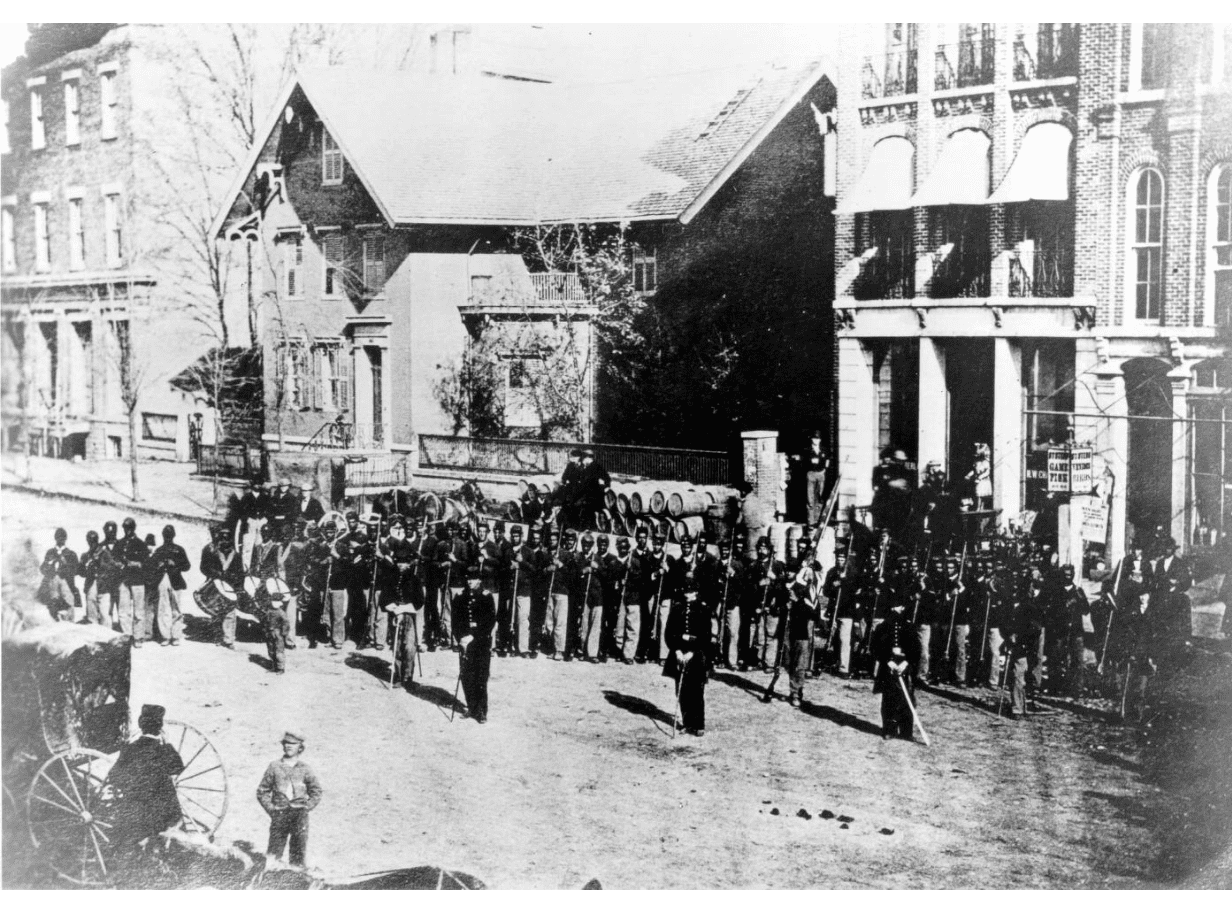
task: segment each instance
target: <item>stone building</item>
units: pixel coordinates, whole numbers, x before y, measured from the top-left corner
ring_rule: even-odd
[[[1119,557],[1128,531],[1150,536],[1160,527],[1182,543],[1226,533],[1231,522],[1228,331],[1232,313],[1232,32],[1215,26],[1037,23],[892,24],[852,27],[841,44],[836,242],[839,453],[846,503],[868,504],[879,449],[902,448],[921,474],[935,461],[953,481],[971,472],[977,442],[991,447],[993,501],[1002,521],[1045,505],[1047,450],[1069,443],[1093,450],[1093,487],[1062,504],[1059,531],[1064,556],[1080,565],[1084,536]]]
[[[188,459],[188,423],[201,404],[170,386],[169,380],[209,348],[211,338],[171,291],[184,254],[166,230],[166,185],[154,166],[151,149],[166,158],[184,151],[170,144],[166,117],[167,81],[156,27],[124,26],[96,29],[74,48],[49,60],[19,60],[4,73],[5,142],[3,149],[3,423],[6,448],[20,447],[23,428],[28,430],[32,452],[65,457],[116,458],[129,456],[129,418],[125,387],[136,397],[137,450],[140,457]]]

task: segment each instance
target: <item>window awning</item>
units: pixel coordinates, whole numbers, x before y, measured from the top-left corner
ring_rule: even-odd
[[[919,189],[912,201],[912,206],[982,205],[988,202],[990,182],[990,139],[984,132],[970,129],[957,131],[945,143],[932,170]]]
[[[836,211],[840,213],[853,213],[875,211],[898,211],[910,208],[914,182],[914,145],[904,137],[887,137],[874,145],[866,167],[859,180]]]
[[[990,203],[1007,203],[1037,200],[1067,200],[1069,195],[1070,149],[1073,139],[1071,131],[1061,123],[1044,123],[1032,127],[1025,133],[1019,151],[1005,177],[990,198]]]

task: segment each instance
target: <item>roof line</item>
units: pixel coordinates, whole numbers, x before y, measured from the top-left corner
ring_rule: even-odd
[[[821,61],[814,68],[781,104],[775,112],[746,142],[726,165],[708,183],[678,217],[679,223],[687,226],[766,138],[826,74]]]
[[[229,214],[243,188],[248,176],[255,167],[267,141],[299,80],[293,75],[278,96],[278,102],[274,105],[262,131],[254,135],[262,137],[259,142],[255,141],[245,158],[245,166],[238,171],[227,194],[223,197],[224,203],[211,224],[209,238],[217,238],[222,234]]]
[[[675,218],[670,215],[616,215],[614,216],[579,216],[529,219],[520,217],[514,218],[485,217],[415,216],[405,216],[397,218],[392,223],[395,227],[413,225],[485,225],[531,227],[539,225],[560,224],[581,224],[653,221],[670,221]]]
[[[341,133],[329,123],[322,108],[314,102],[308,90],[301,82],[300,85],[320,120],[329,130],[331,136],[342,152],[345,162],[351,166],[371,198],[383,216],[387,226],[393,226],[395,221],[385,203],[377,192],[374,185],[368,178],[358,164],[358,159],[352,155],[343,141]]]

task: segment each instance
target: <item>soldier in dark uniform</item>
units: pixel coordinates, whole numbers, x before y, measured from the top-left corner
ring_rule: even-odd
[[[513,579],[513,546],[506,534],[506,524],[502,521],[496,521],[493,525],[490,547],[484,551],[494,551],[496,556],[496,570],[495,579],[498,608],[498,620],[497,655],[519,654],[514,627],[514,600],[511,590]]]
[[[309,521],[305,527],[305,540],[302,559],[303,569],[299,601],[303,614],[304,631],[310,649],[318,648],[318,644],[324,641],[322,617],[325,606],[327,568],[329,564],[329,544],[322,541],[320,530],[315,521]]]
[[[719,546],[717,588],[714,653],[716,662],[726,669],[734,669],[739,663],[739,650],[741,627],[741,608],[746,570],[743,558],[734,552],[729,541],[720,541]]]
[[[914,688],[915,670],[919,655],[919,639],[902,603],[895,602],[883,623],[879,625],[873,636],[872,653],[878,668],[874,691],[882,694],[881,712],[884,738],[896,737],[911,740],[913,730],[913,718],[910,701],[914,702]]]
[[[1162,537],[1158,546],[1162,554],[1154,563],[1152,570],[1153,584],[1150,595],[1151,608],[1166,639],[1164,654],[1174,660],[1180,657],[1190,645],[1192,634],[1192,619],[1191,602],[1187,592],[1193,585],[1193,578],[1187,560],[1177,555],[1178,545],[1172,537]]]
[[[593,526],[596,513],[603,510],[605,506],[605,496],[612,484],[608,473],[595,459],[593,450],[584,450],[581,462],[580,491],[582,510],[582,520],[585,526]]]
[[[187,587],[183,574],[191,570],[191,563],[184,548],[175,542],[176,533],[173,526],[167,524],[162,531],[163,544],[156,549],[151,558],[151,570],[150,583],[156,596],[156,618],[158,630],[163,645],[181,645],[182,611],[179,603],[180,595]]]
[[[121,632],[133,635],[133,647],[138,648],[151,636],[152,616],[146,597],[146,566],[151,552],[143,540],[136,536],[136,521],[127,517],[122,523],[123,537],[117,542],[114,553],[121,567],[118,605]]]
[[[87,549],[81,556],[79,572],[82,577],[82,588],[84,595],[86,622],[110,625],[110,595],[105,581],[114,577],[115,567],[110,550],[103,547],[96,531],[91,530],[86,533]]]
[[[655,557],[649,546],[649,531],[644,527],[638,527],[635,533],[635,546],[632,553],[638,573],[637,582],[630,585],[635,585],[640,594],[640,605],[641,609],[638,640],[634,655],[634,662],[643,663],[654,653],[655,619],[653,613],[653,606],[656,596],[657,583],[652,582],[652,575],[663,556]]]
[[[810,587],[800,581],[791,584],[782,600],[780,627],[781,635],[786,637],[785,660],[789,676],[790,691],[789,704],[798,708],[804,704],[804,687],[808,670],[810,625],[819,620],[818,607],[810,596]]]
[[[832,645],[840,659],[833,659],[833,664],[840,674],[849,673],[849,666],[844,667],[841,662],[843,646],[840,636],[845,628],[847,656],[849,662],[853,611],[850,605],[853,595],[854,586],[849,582],[847,545],[845,540],[837,540],[834,553],[835,563],[827,572],[822,585],[822,593],[829,610],[829,633],[827,643]]]
[[[39,598],[48,608],[53,618],[74,621],[74,609],[81,601],[76,585],[76,576],[81,572],[77,553],[67,547],[67,531],[59,527],[54,534],[55,546],[47,551],[41,567],[43,578],[39,591]]]
[[[216,529],[216,539],[204,546],[199,564],[200,571],[207,580],[218,580],[230,587],[237,600],[243,597],[245,572],[239,555],[234,546],[233,534],[228,528]],[[237,621],[237,601],[223,602],[223,610],[214,618],[220,624],[221,644],[224,648],[234,649]]]
[[[358,512],[349,509],[345,514],[347,529],[341,540],[348,554],[345,568],[335,564],[334,573],[342,572],[347,582],[347,625],[351,638],[357,647],[364,648],[374,645],[369,637],[369,594],[373,584],[375,553],[375,536],[379,533],[374,528],[371,535],[359,522]]]
[[[480,723],[486,722],[488,711],[488,687],[493,632],[496,624],[496,606],[493,594],[481,592],[480,569],[476,563],[465,567],[466,588],[452,602],[451,620],[453,637],[459,643],[459,673],[469,715]]]
[[[781,588],[786,571],[782,562],[773,559],[768,538],[763,536],[757,541],[755,562],[749,569],[749,584],[746,588],[746,602],[743,613],[748,615],[749,630],[747,640],[749,651],[745,666],[755,666],[767,671],[769,662],[773,660],[774,638],[777,633],[777,617],[774,613],[777,591]]]
[[[510,628],[510,648],[513,654],[519,656],[537,656],[538,628],[532,626],[533,604],[539,575],[543,568],[543,552],[538,546],[538,533],[532,528],[529,541],[524,542],[521,525],[514,525],[510,530],[506,592],[511,615]]]
[[[667,623],[664,638],[668,648],[662,674],[675,679],[681,719],[680,726],[684,731],[695,736],[703,736],[705,729],[705,686],[709,672],[708,663],[710,632],[710,614],[698,597],[696,582],[689,577],[682,577],[680,592]]]
[[[1090,607],[1086,594],[1077,584],[1075,566],[1066,564],[1060,568],[1058,584],[1053,591],[1049,622],[1048,682],[1050,693],[1082,697],[1086,687],[1084,620],[1089,619]]]
[[[595,538],[588,532],[583,534],[581,541],[581,553],[578,558],[573,599],[579,624],[576,655],[590,662],[597,662],[599,657],[603,603],[602,559],[595,548]]]
[[[626,559],[610,551],[608,536],[600,535],[597,542],[602,590],[602,617],[599,662],[606,662],[609,657],[619,661],[622,657],[617,639],[617,621],[622,608]],[[617,541],[628,543],[624,538]]]
[[[184,763],[175,748],[165,743],[162,736],[165,709],[160,705],[143,705],[138,721],[140,736],[122,748],[108,776],[108,783],[115,792],[117,800],[114,834],[118,847],[130,852],[137,843],[181,823],[182,813],[174,780],[184,771]]]
[[[644,595],[641,586],[642,578],[641,555],[633,551],[628,538],[619,538],[617,546],[617,565],[612,568],[617,603],[614,630],[615,641],[613,655],[624,664],[633,664],[639,643]]]
[[[552,659],[558,661],[572,661],[571,636],[573,608],[572,602],[578,565],[575,549],[576,533],[571,530],[567,530],[562,534],[553,531],[549,532],[547,549],[552,559],[547,569],[548,607],[546,625],[552,644]]]

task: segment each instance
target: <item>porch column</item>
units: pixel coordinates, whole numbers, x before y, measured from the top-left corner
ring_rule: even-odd
[[[1075,419],[1075,439],[1080,444],[1088,445],[1103,458],[1107,484],[1110,488],[1108,527],[1106,550],[1108,565],[1113,566],[1124,556],[1126,541],[1126,503],[1128,436],[1128,407],[1125,394],[1125,381],[1118,362],[1105,361],[1099,364],[1095,351],[1097,340],[1079,340],[1076,366],[1077,376],[1093,375],[1093,382],[1075,384],[1075,412],[1087,415],[1101,414],[1107,417]]]
[[[993,383],[994,387],[993,432],[992,459],[993,507],[1001,509],[1001,524],[1020,512],[1022,508],[1023,415],[1024,401],[1021,366],[1021,345],[1006,338],[994,338]]]
[[[759,537],[765,534],[778,509],[782,494],[782,475],[777,443],[778,435],[776,431],[765,430],[742,431],[744,480],[753,487],[744,501],[743,514],[750,549],[754,548]]]
[[[1190,457],[1192,425],[1186,421],[1175,421],[1172,425],[1171,502],[1172,508],[1170,535],[1186,550],[1190,540],[1188,525],[1193,511],[1189,491]],[[1177,376],[1178,370],[1169,374],[1172,382],[1172,407],[1174,414],[1187,419],[1189,415],[1187,395],[1190,382],[1187,370],[1183,376]]]
[[[838,399],[839,437],[839,469],[841,473],[839,509],[843,510],[852,505],[868,505],[872,499],[872,472],[874,467],[877,436],[877,397],[869,354],[858,338],[842,337],[839,341],[839,376]]]
[[[919,341],[918,424],[917,464],[920,481],[924,479],[926,466],[931,462],[938,462],[945,470],[948,478],[948,423],[949,419],[945,351],[933,338],[921,337]]]

